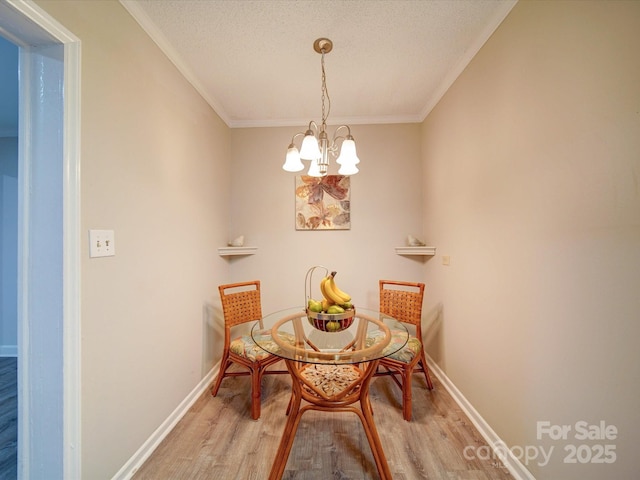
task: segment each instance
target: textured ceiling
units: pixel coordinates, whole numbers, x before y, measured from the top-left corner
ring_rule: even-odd
[[[321,84],[320,55],[313,50],[313,41],[320,37],[330,37],[335,47],[325,58],[328,90],[332,102],[328,124],[421,122],[512,8],[515,0],[120,0],[126,8],[230,127],[301,125],[321,118]],[[14,66],[16,50],[0,42],[0,134],[14,134],[17,130],[17,86]]]
[[[313,41],[321,36],[333,40],[333,51],[325,56],[325,66],[331,109],[328,123],[389,123],[422,121],[512,8],[516,0],[177,0],[120,0],[123,4],[230,127],[302,125],[321,118],[321,82],[320,55],[313,50]]]

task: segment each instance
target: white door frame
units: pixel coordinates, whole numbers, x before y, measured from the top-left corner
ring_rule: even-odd
[[[18,266],[18,475],[20,479],[51,478],[81,479],[80,298],[80,40],[30,0],[0,0],[0,34],[20,47]]]

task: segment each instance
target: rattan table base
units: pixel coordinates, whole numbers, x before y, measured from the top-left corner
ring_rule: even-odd
[[[373,419],[373,414],[369,398],[369,385],[378,364],[378,360],[356,365],[305,364],[291,360],[285,360],[292,377],[292,397],[287,411],[288,417],[270,474],[269,480],[278,480],[282,478],[301,417],[307,410],[351,412],[357,414],[363,425],[381,480],[388,480],[392,478]],[[302,399],[307,403],[301,407]]]

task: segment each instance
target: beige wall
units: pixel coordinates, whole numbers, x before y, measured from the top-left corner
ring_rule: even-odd
[[[89,259],[86,240],[82,242],[82,452],[83,479],[110,479],[189,393],[220,356],[219,334],[204,313],[205,305],[216,298],[216,285],[228,280],[229,265],[216,254],[215,247],[226,241],[229,218],[230,137],[228,129],[117,1],[61,2],[44,1],[38,4],[82,40],[82,123],[81,127],[82,223],[83,239],[90,228],[115,229],[116,257]]]
[[[439,365],[495,430],[511,446],[555,447],[549,466],[542,467],[532,460],[527,467],[540,479],[574,479],[635,478],[640,468],[637,447],[640,437],[638,407],[640,369],[637,340],[640,336],[640,192],[638,184],[640,173],[640,2],[538,2],[522,1],[515,8],[423,124],[424,214],[425,231],[440,253],[452,256],[449,268],[436,261],[426,264],[426,280],[431,287],[427,300],[430,308],[442,307],[441,326],[429,348]],[[614,464],[564,464],[567,445],[613,444],[618,458]],[[616,440],[582,441],[575,438],[575,422],[598,424],[602,420],[619,430]],[[574,427],[565,440],[537,439],[537,421]]]

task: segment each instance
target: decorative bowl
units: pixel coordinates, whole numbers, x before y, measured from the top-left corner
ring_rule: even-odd
[[[340,314],[330,314],[322,312],[313,312],[306,308],[307,317],[310,324],[317,329],[324,332],[340,332],[350,327],[354,320],[355,316],[355,308],[351,308]]]

